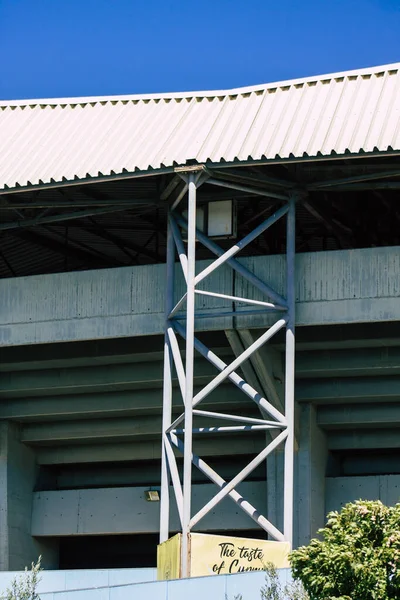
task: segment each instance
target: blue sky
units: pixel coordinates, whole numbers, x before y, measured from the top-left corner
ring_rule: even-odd
[[[37,98],[142,93],[229,88],[382,64],[400,61],[400,0],[197,0],[18,0],[0,0],[0,99]]]

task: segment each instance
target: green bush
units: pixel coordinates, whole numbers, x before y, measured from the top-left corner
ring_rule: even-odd
[[[276,567],[271,563],[264,564],[265,578],[265,585],[260,590],[260,600],[309,600],[308,594],[305,591],[300,581],[295,581],[291,583],[283,585],[280,581]],[[243,600],[242,594],[240,594],[234,597],[234,600]]]
[[[321,539],[313,539],[311,543],[292,552],[291,557],[291,564],[294,577],[302,582],[311,600],[383,600],[400,597],[400,503],[393,507],[386,507],[379,501],[359,501],[345,505],[341,512],[330,512],[326,527],[320,530]]]
[[[295,581],[292,583],[282,585],[279,579],[277,569],[272,563],[268,563],[264,568],[266,573],[265,584],[261,589],[261,600],[308,600],[308,596],[303,587],[300,581]]]

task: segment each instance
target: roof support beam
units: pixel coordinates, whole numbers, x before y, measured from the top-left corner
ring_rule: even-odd
[[[101,238],[112,242],[124,252],[132,262],[134,258],[131,253],[127,252],[127,249],[132,250],[138,254],[141,254],[157,262],[162,262],[163,258],[161,255],[135,243],[131,240],[128,241],[123,239],[108,231],[98,223],[91,217],[90,218],[95,227],[95,231],[82,225],[80,227],[81,229]]]
[[[286,201],[288,200],[288,196],[282,193],[270,190],[240,184],[225,180],[212,177],[206,182],[213,185],[232,189],[266,197],[278,199]]]
[[[307,196],[302,199],[302,203],[309,213],[317,219],[339,242],[342,248],[346,248],[349,244],[354,247],[354,241],[352,238],[352,234],[351,230],[341,223],[328,215],[325,209],[317,204]]]
[[[138,206],[147,206],[154,203],[144,198],[134,198],[126,200],[112,198],[106,199],[90,199],[86,200],[67,198],[64,200],[50,200],[45,198],[30,201],[17,198],[17,201],[0,200],[0,208],[3,210],[28,209],[38,209],[51,208],[55,209],[72,208],[87,208],[115,207],[116,209],[124,207],[127,211],[130,208]]]
[[[103,263],[107,264],[110,266],[121,266],[121,264],[112,259],[104,256],[101,258],[96,256],[93,252],[81,249],[75,246],[67,245],[64,243],[35,232],[20,229],[12,231],[9,235],[15,236],[26,241],[38,246],[48,249],[61,255],[76,259],[79,262],[97,268]]]
[[[396,170],[389,170],[391,171],[358,175],[349,177],[317,182],[313,183],[306,187],[309,189],[314,189],[314,190],[333,187],[340,185],[346,184],[350,184],[381,179],[385,179],[400,176],[400,171]]]
[[[32,227],[44,224],[54,223],[86,217],[90,216],[120,212],[127,210],[127,206],[114,206],[112,207],[93,209],[81,211],[77,211],[70,213],[45,216],[38,216],[31,219],[26,219],[10,222],[0,223],[0,231]]]
[[[234,169],[230,168],[220,172],[218,169],[210,169],[210,173],[212,177],[229,181],[247,183],[254,185],[259,185],[265,187],[269,185],[285,188],[285,189],[289,190],[296,186],[296,183],[289,180],[278,179],[278,178],[267,176],[263,174],[259,175],[250,174],[242,169]]]
[[[338,185],[325,191],[336,192],[349,192],[360,191],[383,190],[400,190],[400,182],[378,182],[376,183],[371,183],[367,184],[361,183],[356,183],[352,185]]]

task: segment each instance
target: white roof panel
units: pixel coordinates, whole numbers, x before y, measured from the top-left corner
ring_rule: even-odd
[[[0,102],[0,189],[10,190],[14,188],[159,170],[192,161],[207,163],[281,160],[296,158],[395,151],[400,150],[400,63],[392,65],[233,90],[159,95],[37,100]]]

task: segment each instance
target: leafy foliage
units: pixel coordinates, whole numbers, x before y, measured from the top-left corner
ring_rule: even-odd
[[[260,596],[261,600],[308,600],[308,595],[305,591],[300,581],[295,581],[295,582],[283,585],[280,581],[276,567],[271,563],[264,564],[265,578],[265,584],[260,591]],[[241,594],[234,597],[234,600],[244,600]]]
[[[322,539],[315,539],[308,545],[291,552],[291,563],[294,576],[302,582],[311,600],[385,600],[400,597],[400,503],[393,507],[386,507],[379,501],[360,501],[345,505],[340,513],[334,512],[329,513],[326,527],[319,531]]]
[[[0,600],[41,600],[37,592],[37,586],[40,581],[41,561],[41,556],[36,563],[32,563],[30,571],[26,566],[24,573],[14,578],[9,588],[7,588],[6,592],[0,596]]]
[[[277,569],[272,563],[268,563],[265,567],[266,577],[266,583],[261,589],[261,600],[308,600],[308,595],[305,591],[300,581],[295,581],[291,583],[283,585],[279,579]]]

